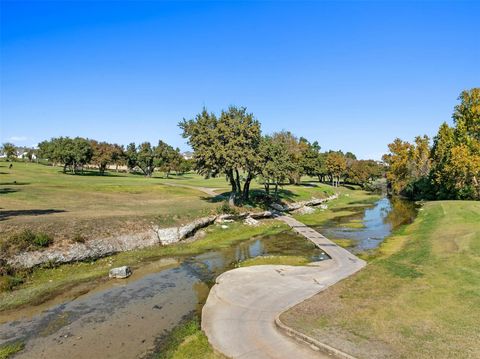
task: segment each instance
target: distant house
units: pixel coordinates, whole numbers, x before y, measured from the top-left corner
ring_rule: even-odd
[[[19,159],[27,159],[33,161],[35,161],[37,158],[36,152],[36,148],[25,147],[21,146],[23,147],[17,147],[16,156]]]
[[[29,152],[28,151],[24,151],[25,152],[21,153],[21,156],[17,156],[23,159],[28,159]],[[35,153],[32,153],[31,156],[31,160],[33,161],[37,159],[37,157]]]
[[[185,160],[189,160],[193,159],[193,152],[189,151],[185,151],[187,152],[183,152],[182,155]]]

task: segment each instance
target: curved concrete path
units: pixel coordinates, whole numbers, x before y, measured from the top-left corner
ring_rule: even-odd
[[[211,290],[202,312],[202,327],[211,343],[216,350],[231,358],[254,359],[263,359],[267,358],[284,359],[300,358],[304,359],[332,358],[327,355],[317,351],[281,333],[275,325],[275,318],[282,312],[333,284],[353,274],[365,266],[365,262],[329,240],[317,232],[291,217],[281,216],[277,218],[283,221],[327,253],[331,259],[301,267],[278,265],[269,265],[240,268],[225,272],[217,278],[216,283]]]

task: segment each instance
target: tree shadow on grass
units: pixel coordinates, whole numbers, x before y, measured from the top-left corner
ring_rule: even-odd
[[[299,196],[298,195],[289,190],[283,189],[279,189],[278,194],[278,199],[276,199],[272,193],[268,195],[263,189],[254,189],[250,191],[249,200],[247,201],[242,201],[237,204],[242,207],[250,207],[268,209],[269,205],[274,202],[283,201],[287,200],[290,201],[294,201],[294,198]],[[224,192],[213,197],[203,196],[201,199],[210,203],[220,203],[225,202],[229,200],[230,192]]]
[[[0,188],[0,195],[5,194],[14,193],[20,191],[17,189],[12,188],[6,187],[8,188]]]
[[[66,212],[65,210],[51,209],[34,209],[30,210],[1,210],[0,213],[0,221],[6,220],[12,218],[12,217],[25,216],[34,216],[51,214],[58,213]]]
[[[215,196],[202,196],[201,199],[210,203],[220,203],[226,201],[228,201],[230,194],[230,192],[224,192]]]
[[[69,172],[65,172],[65,173],[61,170],[57,172],[66,175],[84,177],[124,177],[121,173],[113,172],[106,172],[103,174],[97,171],[85,170],[81,173],[80,171],[75,173]]]
[[[320,186],[317,183],[307,182],[302,181],[299,185],[300,186],[307,187],[311,187],[315,188]]]
[[[0,182],[0,185],[19,186],[27,185],[31,184],[27,182],[22,182],[12,181],[10,182]]]

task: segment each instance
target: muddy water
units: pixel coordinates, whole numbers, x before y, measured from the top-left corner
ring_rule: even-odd
[[[392,231],[402,225],[411,223],[417,215],[417,209],[414,203],[410,201],[403,200],[399,198],[390,198],[384,197],[378,201],[372,206],[359,207],[352,215],[338,217],[322,226],[317,226],[314,228],[330,239],[349,239],[354,240],[354,246],[348,250],[356,253],[376,248]],[[337,208],[336,211],[341,211],[346,208]],[[351,207],[347,209],[351,212]]]
[[[234,267],[239,261],[263,255],[307,255],[314,261],[325,259],[325,254],[303,238],[288,232],[279,235],[258,237],[222,250],[208,252],[187,258],[165,258],[144,267],[127,280],[113,280],[102,284],[97,288],[74,300],[42,307],[42,312],[34,315],[30,309],[20,310],[7,322],[0,324],[0,345],[14,340],[22,340],[26,342],[26,348],[16,358],[135,358],[148,356],[155,348],[159,338],[177,325],[186,317],[199,312],[216,277],[223,272]]]

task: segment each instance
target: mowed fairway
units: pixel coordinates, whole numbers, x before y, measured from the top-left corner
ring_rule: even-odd
[[[415,222],[393,236],[381,247],[379,255],[363,271],[298,305],[282,315],[281,319],[287,324],[323,342],[360,358],[480,358],[480,202],[452,201],[427,202]]]
[[[56,239],[81,235],[87,239],[92,236],[114,234],[124,230],[139,230],[152,223],[163,225],[178,223],[209,213],[217,207],[219,203],[213,203],[207,194],[194,188],[178,187],[170,186],[162,182],[176,182],[188,184],[189,177],[196,181],[201,181],[199,176],[186,176],[185,180],[164,179],[156,177],[146,178],[142,176],[112,172],[105,176],[99,176],[94,170],[83,175],[61,174],[61,168],[31,163],[13,163],[13,169],[8,169],[8,163],[0,162],[0,224],[3,234],[26,227],[31,228],[36,231],[45,231],[55,235]],[[226,181],[219,179],[209,181],[203,180],[206,186],[218,187]]]
[[[0,162],[0,238],[28,227],[37,232],[45,232],[53,236],[55,240],[81,238],[87,240],[91,238],[143,230],[151,225],[167,226],[177,224],[215,212],[221,204],[222,197],[212,198],[212,194],[225,194],[230,190],[224,176],[207,179],[192,173],[164,178],[162,173],[157,173],[151,178],[136,174],[110,172],[104,176],[99,175],[95,169],[76,175],[62,173],[62,168],[32,163],[14,162],[11,170],[8,162]],[[307,200],[315,197],[319,198],[332,194],[334,190],[328,185],[311,183],[309,178],[302,186],[289,185],[281,187],[280,196],[287,201]],[[251,189],[264,192],[261,184],[254,182]]]

